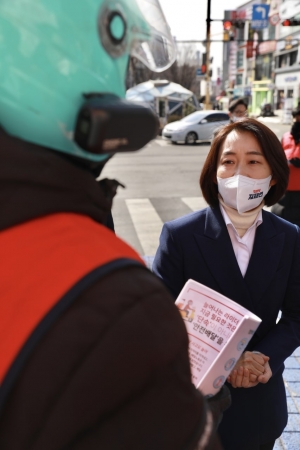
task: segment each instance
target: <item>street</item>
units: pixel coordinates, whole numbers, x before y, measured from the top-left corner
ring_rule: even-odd
[[[182,144],[174,145],[158,137],[143,149],[135,153],[116,154],[107,164],[100,178],[115,178],[126,185],[126,189],[118,188],[118,193],[114,200],[113,215],[117,235],[123,239],[137,250],[143,256],[153,256],[158,246],[159,236],[164,222],[174,219],[188,213],[206,206],[199,187],[199,178],[203,163],[210,148],[209,144],[186,145]],[[285,131],[289,130],[290,125],[282,125],[277,117],[260,119],[275,132],[279,140]]]

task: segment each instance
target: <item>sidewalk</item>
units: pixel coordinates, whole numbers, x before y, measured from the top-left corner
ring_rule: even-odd
[[[281,437],[276,442],[274,450],[300,450],[300,346],[285,362],[285,370],[283,374],[286,388],[288,408],[289,415],[288,419],[288,423]],[[154,256],[143,256],[144,260],[148,268],[151,269]]]
[[[300,348],[298,348],[293,355],[288,358],[285,363],[285,370],[283,374],[285,382],[286,388],[288,407],[289,414],[288,423],[281,437],[276,442],[274,450],[300,450]]]

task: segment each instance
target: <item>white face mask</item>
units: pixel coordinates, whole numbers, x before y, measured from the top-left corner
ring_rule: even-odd
[[[244,118],[248,116],[238,116],[232,115],[231,117],[231,121],[233,122],[237,122],[242,120]]]
[[[225,204],[237,210],[240,214],[255,208],[260,204],[268,192],[270,188],[271,175],[264,179],[255,179],[240,175],[227,178],[221,178],[217,177],[218,187],[219,192],[223,199]]]

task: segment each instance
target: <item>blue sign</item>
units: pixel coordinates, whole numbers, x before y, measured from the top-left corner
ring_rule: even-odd
[[[269,23],[268,20],[270,5],[262,4],[256,4],[252,6],[252,18],[251,27],[257,29],[262,29],[267,28]]]
[[[196,76],[201,76],[202,74],[201,68],[197,68],[196,71]]]

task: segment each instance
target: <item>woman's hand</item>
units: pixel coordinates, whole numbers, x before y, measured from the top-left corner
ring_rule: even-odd
[[[238,369],[234,369],[231,374],[227,379],[227,380],[234,388],[241,387],[248,388],[256,386],[259,383],[258,378],[256,375],[253,376],[255,381],[251,381],[250,377],[250,373],[249,369],[242,367],[244,366],[239,366]]]
[[[265,365],[265,370],[264,374],[261,375],[257,378],[260,383],[266,384],[272,376],[272,371],[269,365],[269,362],[266,362]]]
[[[242,387],[247,388],[256,386],[259,383],[266,383],[270,378],[273,375],[268,362],[269,361],[269,357],[261,353],[245,352],[241,356],[237,362],[232,372],[227,380],[234,388],[238,387]]]

